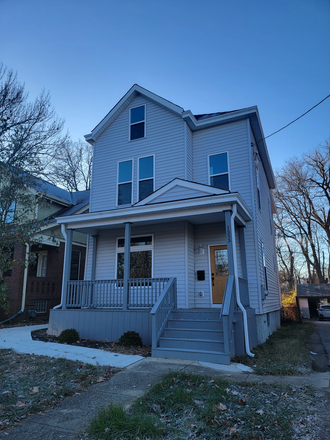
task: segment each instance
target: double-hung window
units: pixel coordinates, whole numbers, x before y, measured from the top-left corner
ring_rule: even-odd
[[[131,204],[132,200],[132,159],[127,161],[121,162],[118,165],[118,200],[117,198],[118,205],[124,205]]]
[[[130,252],[130,274],[129,278],[152,278],[152,261],[153,243],[153,239],[152,235],[145,236],[131,237]],[[124,275],[124,253],[125,239],[120,237],[117,241],[117,279],[123,279]]]
[[[229,181],[228,160],[227,153],[220,153],[222,154],[209,155],[209,182],[211,186],[226,190],[229,190]]]
[[[268,291],[268,281],[267,270],[266,259],[266,255],[264,243],[262,243],[262,253],[263,265],[264,277],[265,289],[267,293]]]
[[[141,106],[130,109],[130,140],[133,140],[145,137],[145,105]]]
[[[138,169],[139,177],[139,200],[143,199],[149,195],[154,191],[154,156],[139,158],[139,171]]]

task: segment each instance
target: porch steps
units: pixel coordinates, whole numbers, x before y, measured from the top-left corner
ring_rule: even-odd
[[[224,353],[223,326],[220,317],[220,311],[212,309],[192,309],[190,310],[178,310],[173,312],[159,340],[159,347],[152,349],[152,355],[157,357],[193,360],[208,362],[230,364],[230,353]]]

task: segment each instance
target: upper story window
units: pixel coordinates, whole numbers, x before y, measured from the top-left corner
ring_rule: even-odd
[[[139,159],[139,171],[138,169],[139,177],[139,200],[143,199],[149,195],[154,191],[154,156],[150,156],[148,157],[144,157]]]
[[[228,164],[228,160],[227,153],[220,153],[222,154],[209,155],[209,169],[210,185],[222,189],[229,190],[229,179]]]
[[[145,105],[138,107],[130,109],[130,140],[138,139],[141,138],[145,137]]]
[[[120,162],[118,166],[118,205],[124,205],[131,204],[132,200],[132,160],[127,160],[129,161]]]

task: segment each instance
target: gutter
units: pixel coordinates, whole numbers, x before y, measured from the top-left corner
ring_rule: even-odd
[[[30,245],[27,243],[25,243],[26,248],[25,261],[25,265],[23,279],[22,299],[21,310],[11,317],[1,322],[0,321],[0,325],[8,322],[20,315],[24,312],[25,308],[26,296],[27,286],[28,266],[29,259]]]
[[[236,239],[235,234],[235,229],[234,220],[237,213],[237,208],[236,204],[232,206],[231,225],[231,231],[234,262],[235,262],[234,267],[235,288],[237,305],[238,305],[243,314],[244,332],[246,352],[250,357],[256,356],[250,351],[249,338],[248,329],[247,314],[245,309],[241,302],[240,298],[239,285],[239,281],[237,265]]]

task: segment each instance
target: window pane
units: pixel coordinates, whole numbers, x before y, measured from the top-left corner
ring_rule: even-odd
[[[123,205],[132,203],[131,202],[131,192],[132,184],[130,183],[126,183],[128,184],[122,184],[118,185],[118,205]]]
[[[130,254],[130,278],[151,278],[152,268],[152,250],[148,251],[144,251],[132,252]],[[117,275],[117,279],[123,279],[124,275],[124,253],[118,253]]]
[[[148,157],[139,159],[139,179],[143,179],[152,178],[153,176],[153,156]]]
[[[143,106],[139,107],[131,109],[131,124],[133,124],[139,122],[144,121],[144,112],[145,108],[146,107]]]
[[[126,182],[130,182],[132,179],[132,161],[130,160],[131,161],[127,161],[119,163],[119,176],[118,181],[119,183]]]
[[[222,189],[229,190],[229,187],[228,174],[225,174],[223,175],[211,177],[210,182],[212,187],[213,186]]]
[[[140,181],[139,183],[139,200],[142,200],[153,192],[153,179],[151,179],[149,180]]]
[[[152,245],[152,236],[143,236],[141,237],[135,237],[131,238],[131,246],[139,246]],[[123,238],[119,239],[118,240],[118,247],[124,247],[125,243],[125,239]]]
[[[137,139],[139,138],[143,138],[144,136],[144,122],[143,122],[131,126],[131,140]]]
[[[152,253],[151,249],[150,251],[146,251],[132,252],[130,255],[130,278],[151,278]]]
[[[131,238],[131,246],[137,246],[152,245],[152,236],[144,236],[142,237],[135,237]]]
[[[211,176],[216,174],[227,173],[228,171],[227,159],[227,155],[228,154],[224,153],[223,154],[215,155],[209,157],[210,165],[210,174]]]
[[[79,280],[80,259],[80,252],[76,251],[72,251],[71,267],[70,274],[70,280]]]
[[[223,249],[219,250],[215,250],[215,261],[216,271],[216,275],[228,275],[228,260],[227,249]]]

